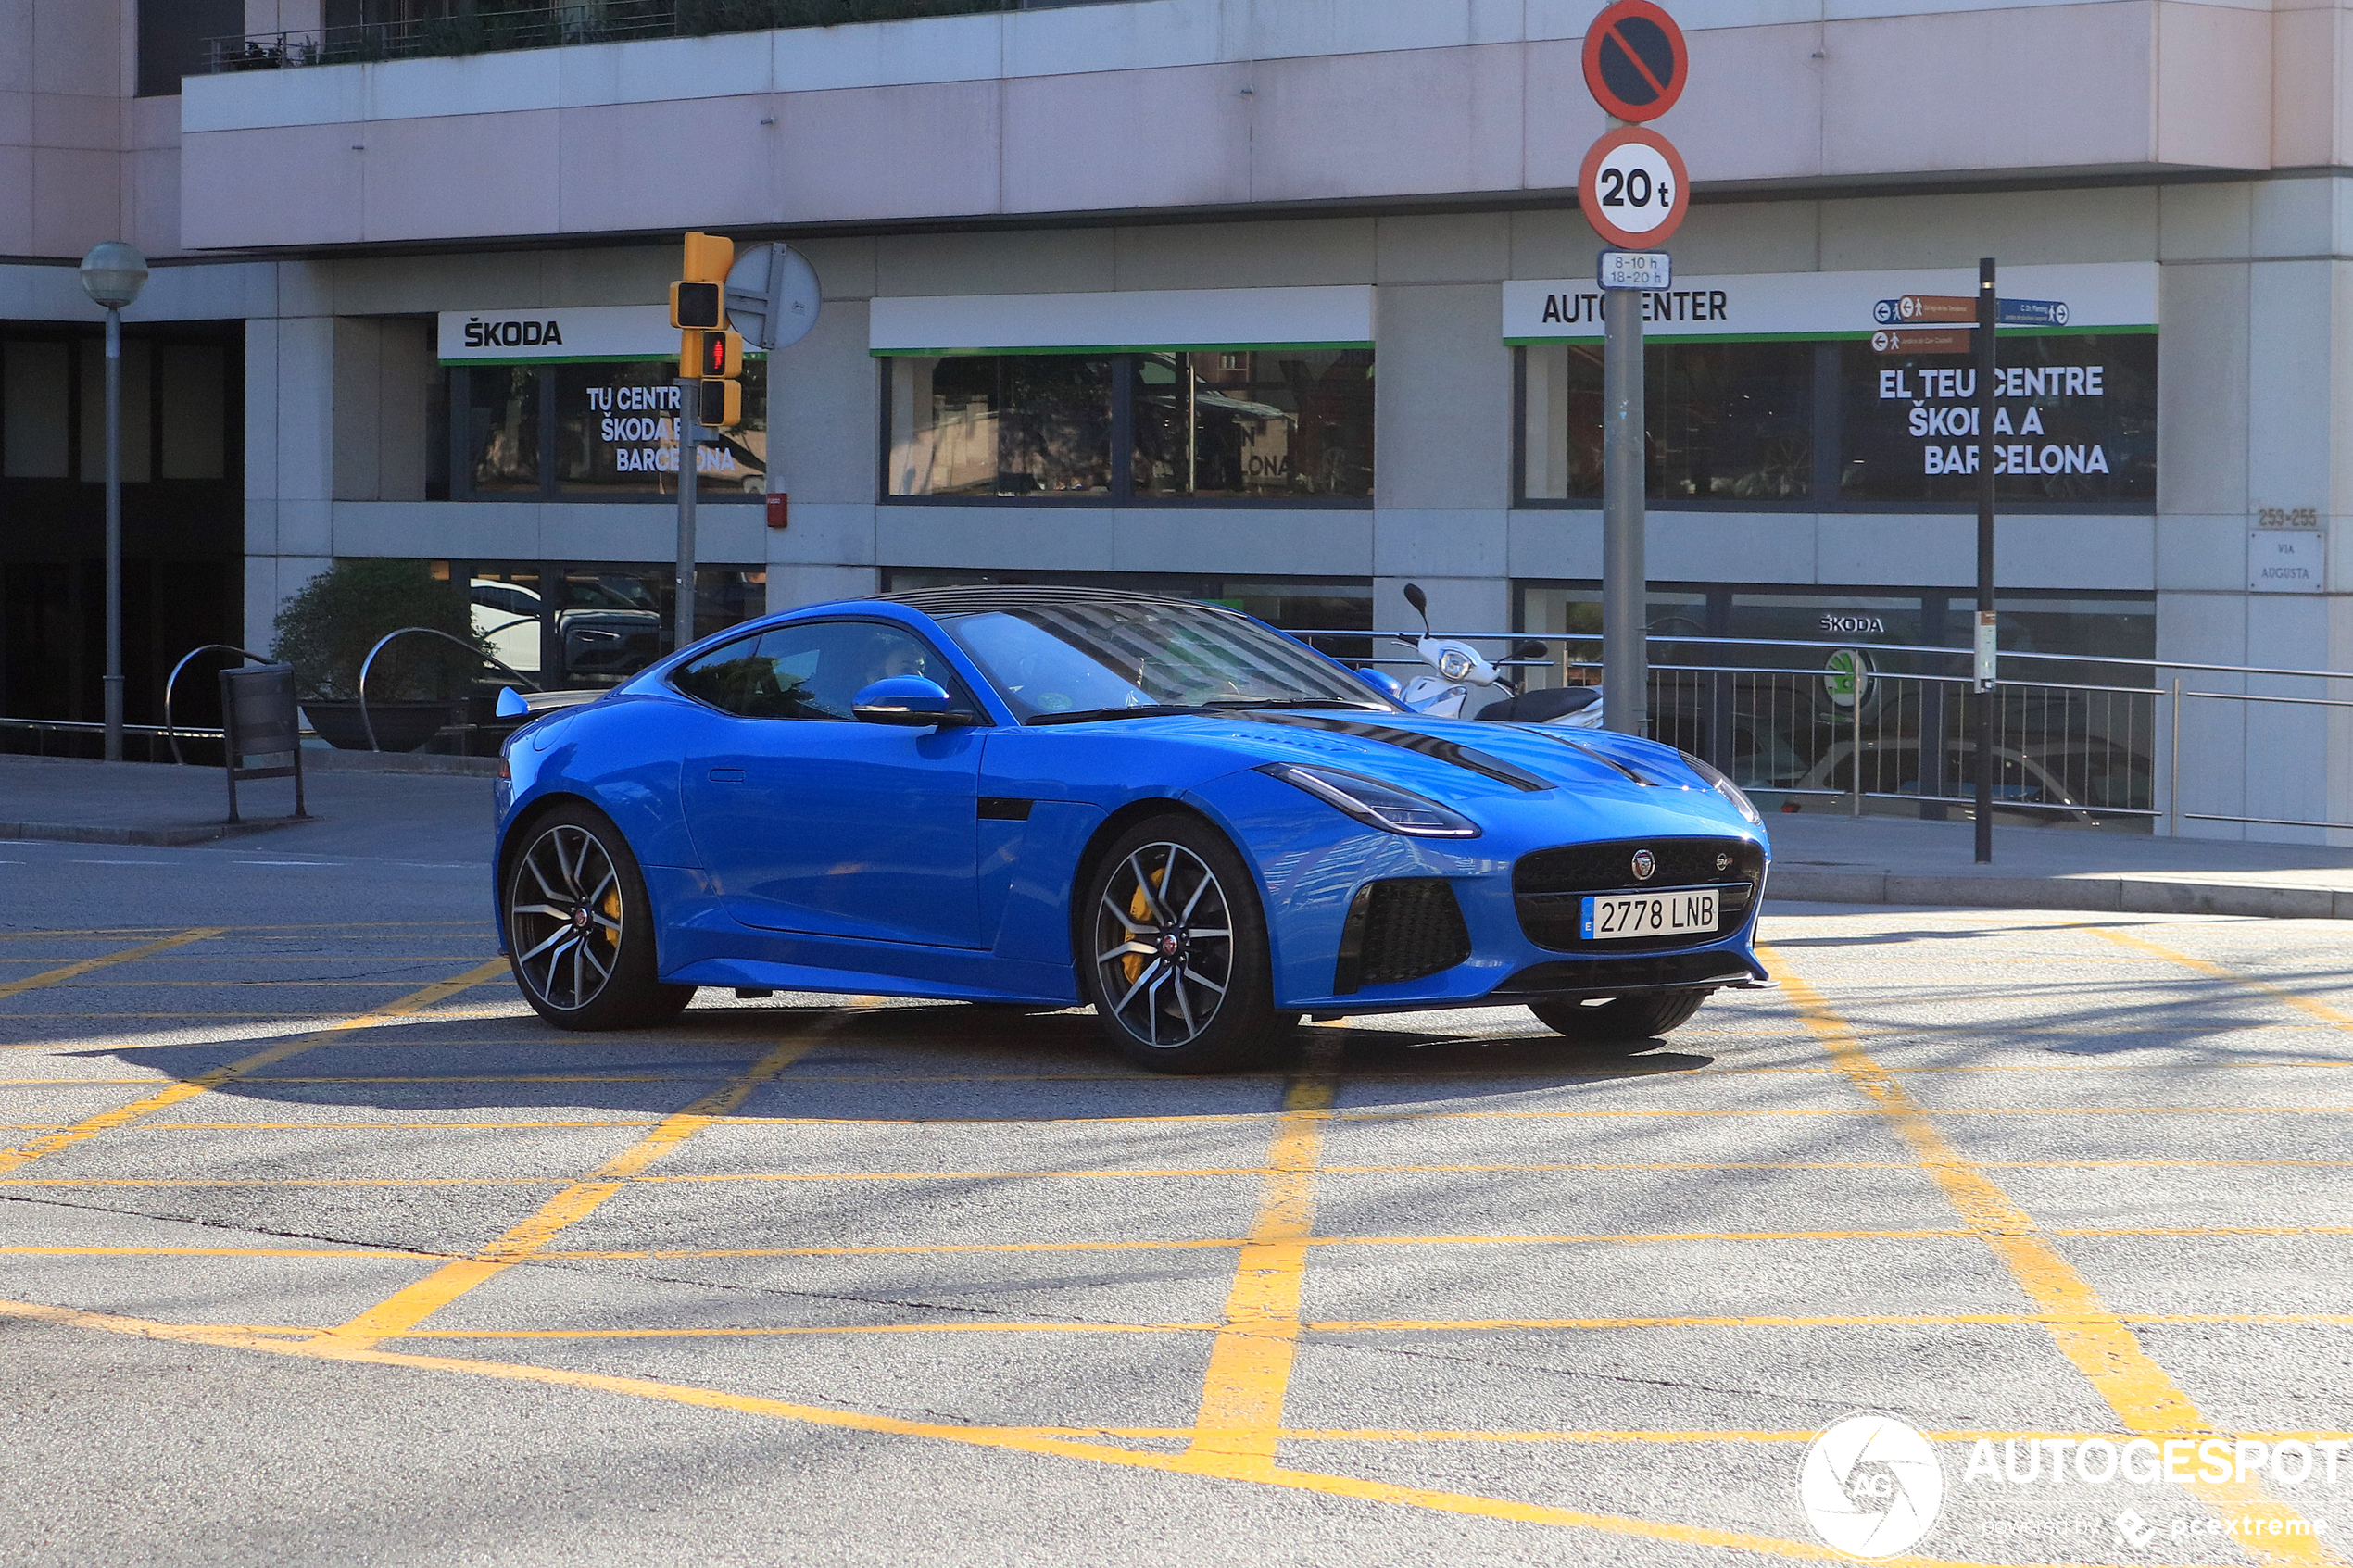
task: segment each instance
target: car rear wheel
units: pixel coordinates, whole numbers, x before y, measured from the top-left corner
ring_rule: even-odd
[[[1710,994],[1705,988],[1649,993],[1600,1000],[1565,1000],[1529,1004],[1529,1010],[1539,1021],[1561,1035],[1581,1043],[1602,1044],[1660,1043],[1656,1038],[1688,1021]]]
[[[1264,916],[1251,872],[1225,837],[1196,818],[1173,813],[1139,823],[1114,842],[1081,889],[1081,977],[1109,1039],[1129,1059],[1155,1072],[1213,1073],[1254,1064],[1276,1053],[1297,1019],[1275,1010]]]
[[[650,904],[637,863],[620,832],[606,817],[585,807],[563,806],[531,823],[508,869],[500,903],[510,964],[524,997],[542,1018],[561,1029],[589,1031],[643,1027],[665,1022],[684,1009],[696,988],[658,983],[655,930]]]

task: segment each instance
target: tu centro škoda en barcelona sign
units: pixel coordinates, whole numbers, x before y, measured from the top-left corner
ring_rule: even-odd
[[[678,472],[680,392],[677,385],[678,335],[661,305],[443,312],[438,317],[438,359],[446,366],[574,366],[558,383],[558,411],[563,438],[582,447],[565,458],[589,477],[622,478]],[[698,475],[758,487],[756,456],[730,441],[698,448]]]
[[[1887,352],[1884,330],[1872,324],[1878,302],[1906,295],[1974,294],[1973,269],[1696,276],[1642,296],[1647,343],[1649,421],[1655,443],[1667,403],[1689,391],[1688,408],[1731,408],[1743,401],[1758,420],[1781,412],[1836,454],[1839,496],[1849,503],[1970,500],[1973,496],[1978,433],[1977,379],[1967,331],[1954,332],[1961,352]],[[1992,441],[2004,499],[2153,504],[2155,490],[2158,267],[2153,263],[2007,267],[2000,277],[2002,295],[2065,303],[2066,326],[2001,328]],[[1565,417],[1580,418],[1581,359],[1593,361],[1589,378],[1598,386],[1602,294],[1590,279],[1504,282],[1502,332],[1505,342],[1565,354],[1557,382]],[[1807,396],[1832,415],[1804,420],[1793,409],[1768,410]]]

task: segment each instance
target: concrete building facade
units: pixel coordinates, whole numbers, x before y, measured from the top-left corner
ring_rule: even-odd
[[[0,20],[18,36],[0,133],[6,479],[71,486],[75,455],[33,429],[44,403],[79,396],[70,356],[37,346],[91,330],[69,262],[118,232],[157,258],[155,282],[129,318],[152,348],[154,484],[188,443],[189,345],[222,342],[237,590],[219,639],[259,647],[282,599],[338,558],[426,558],[489,596],[522,588],[547,606],[544,659],[572,660],[558,600],[625,620],[658,599],[673,533],[659,426],[660,308],[684,227],[792,243],[824,283],[816,329],[761,371],[760,408],[702,510],[709,619],[943,579],[1117,581],[1236,600],[1294,625],[1401,626],[1408,579],[1458,629],[1586,630],[1601,571],[1590,282],[1598,241],[1573,200],[1579,160],[1604,122],[1579,78],[1584,0],[1163,0],[366,63],[289,65],[323,19],[290,0],[247,0],[236,22],[291,51],[142,97],[138,6],[9,0]],[[1692,87],[1658,126],[1684,153],[1696,200],[1671,249],[1683,296],[1655,300],[1649,559],[1657,624],[1721,633],[1959,645],[1974,566],[1957,358],[1874,355],[1869,307],[1892,293],[1969,291],[1980,256],[2072,311],[2067,330],[2005,340],[2008,463],[1997,550],[2007,646],[2147,661],[2353,670],[2352,13],[2340,5],[1702,0],[1674,7],[1692,42]],[[2212,702],[2183,716],[2183,796],[2212,815],[2353,822],[2353,733]],[[2136,741],[2141,797],[2161,809],[2174,758],[2161,723]],[[512,320],[567,338],[467,352],[465,324]],[[7,599],[11,659],[35,660],[25,591]],[[2252,565],[2276,546],[2315,575],[2267,583]],[[2313,830],[2208,821],[2182,831],[2296,838]]]

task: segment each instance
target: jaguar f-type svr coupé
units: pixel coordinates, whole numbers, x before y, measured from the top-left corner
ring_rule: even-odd
[[[1367,678],[1256,620],[1215,605],[1084,588],[933,589],[804,608],[740,626],[655,663],[598,699],[540,716],[507,742],[497,792],[496,890],[500,931],[524,997],[550,1023],[577,1030],[644,1026],[675,1015],[698,987],[867,994],[1043,1007],[1091,1004],[1116,1047],[1154,1070],[1213,1071],[1261,1059],[1301,1017],[1516,1004],[1576,1040],[1642,1040],[1681,1023],[1714,989],[1765,982],[1752,947],[1769,850],[1758,814],[1731,782],[1700,759],[1638,736],[1409,714]]]

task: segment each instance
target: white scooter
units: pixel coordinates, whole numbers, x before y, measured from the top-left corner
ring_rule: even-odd
[[[1417,584],[1406,583],[1403,596],[1425,621],[1422,636],[1391,635],[1414,647],[1435,673],[1418,674],[1393,695],[1410,711],[1449,718],[1468,716],[1479,720],[1590,729],[1603,728],[1603,696],[1597,688],[1586,686],[1552,687],[1525,693],[1466,641],[1436,637],[1429,628],[1426,596]],[[1514,658],[1543,658],[1548,650],[1543,644],[1530,640],[1515,646]],[[1474,701],[1474,694],[1499,693],[1497,699]]]

